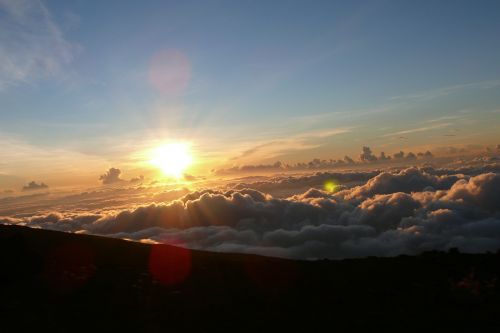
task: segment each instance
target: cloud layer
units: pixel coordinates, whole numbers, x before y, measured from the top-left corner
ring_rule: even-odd
[[[263,191],[239,186],[225,190],[208,189],[190,192],[179,199],[167,202],[160,202],[129,209],[118,209],[113,211],[55,212],[37,216],[4,218],[3,223],[21,223],[30,226],[74,232],[89,233],[137,240],[181,244],[187,247],[208,250],[253,253],[294,258],[340,258],[366,256],[388,256],[402,254],[414,254],[428,250],[446,250],[453,247],[470,252],[495,251],[500,248],[500,174],[487,172],[476,175],[458,174],[452,170],[407,168],[396,172],[350,173],[336,175],[340,182],[355,179],[362,184],[350,187],[344,186],[334,193],[315,188],[284,198],[276,198]],[[268,186],[284,186],[292,182],[309,182],[333,177],[319,174],[269,182]],[[260,181],[257,187],[264,188],[265,181]]]

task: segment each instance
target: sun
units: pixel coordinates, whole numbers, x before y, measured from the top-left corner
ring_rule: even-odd
[[[178,179],[182,178],[186,169],[192,164],[193,160],[192,153],[191,155],[189,144],[181,142],[175,142],[162,145],[156,148],[152,152],[152,157],[150,163],[157,167],[166,175]]]

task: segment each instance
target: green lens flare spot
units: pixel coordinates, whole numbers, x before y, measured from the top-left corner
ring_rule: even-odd
[[[326,192],[333,193],[337,191],[338,187],[338,185],[333,181],[326,181],[324,185],[324,189]]]

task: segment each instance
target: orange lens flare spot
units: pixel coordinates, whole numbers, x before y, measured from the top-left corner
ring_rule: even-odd
[[[154,279],[165,285],[174,285],[182,282],[189,277],[191,270],[191,252],[189,249],[163,244],[156,244],[151,246],[151,251],[149,257],[149,271]]]

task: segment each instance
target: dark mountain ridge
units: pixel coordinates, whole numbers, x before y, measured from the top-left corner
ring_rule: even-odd
[[[96,236],[72,234],[0,224],[0,262],[2,269],[0,280],[2,327],[22,331],[30,329],[49,329],[53,331],[119,330],[162,331],[182,329],[190,331],[301,331],[324,327],[328,330],[374,328],[411,330],[431,327],[487,329],[500,327],[500,299],[499,294],[500,254],[463,254],[456,251],[424,253],[418,256],[400,256],[392,258],[368,258],[339,260],[297,261],[251,255],[203,252],[166,245],[152,245]]]

